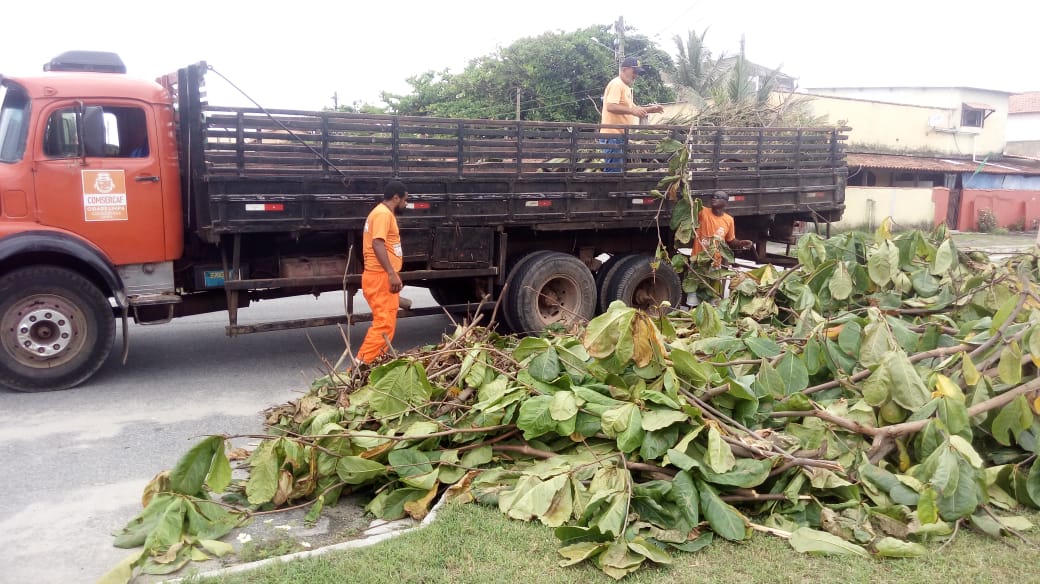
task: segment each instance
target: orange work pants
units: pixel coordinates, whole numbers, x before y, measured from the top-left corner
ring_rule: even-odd
[[[358,361],[365,363],[370,363],[383,354],[387,349],[394,336],[399,305],[399,293],[391,293],[389,278],[387,272],[365,270],[362,275],[362,287],[363,295],[370,308],[372,315],[372,323],[356,356]]]

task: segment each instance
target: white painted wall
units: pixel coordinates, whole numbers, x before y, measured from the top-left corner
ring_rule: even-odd
[[[897,225],[908,226],[934,222],[935,211],[931,188],[854,187],[846,187],[846,208],[842,220],[835,225],[840,228],[860,228],[869,223],[876,229],[884,218],[891,216]]]

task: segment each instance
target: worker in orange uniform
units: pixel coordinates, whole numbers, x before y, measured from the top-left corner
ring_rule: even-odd
[[[363,240],[364,271],[362,275],[362,289],[364,297],[372,312],[372,323],[357,354],[357,361],[370,364],[387,350],[395,332],[400,292],[403,286],[399,273],[404,263],[397,217],[406,207],[407,189],[401,181],[390,181],[385,188],[383,201],[374,208],[368,216],[364,227]]]
[[[713,257],[713,266],[721,266],[722,258],[718,245],[724,241],[732,250],[746,250],[751,248],[752,242],[748,240],[738,240],[735,236],[734,218],[725,211],[729,196],[723,191],[715,191],[710,198],[710,207],[702,207],[698,217],[699,223],[691,254],[695,257],[700,251],[705,250]]]

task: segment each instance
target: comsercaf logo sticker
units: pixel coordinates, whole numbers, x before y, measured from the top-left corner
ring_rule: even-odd
[[[128,221],[127,201],[125,175],[123,170],[82,170],[82,176],[84,219],[88,222],[107,221]]]

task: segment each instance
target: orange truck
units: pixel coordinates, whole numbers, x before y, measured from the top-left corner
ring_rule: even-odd
[[[847,170],[841,128],[768,129],[653,126],[623,127],[623,143],[604,153],[602,126],[589,124],[428,118],[210,106],[204,96],[205,62],[152,81],[129,77],[117,54],[71,50],[46,64],[41,75],[0,78],[0,384],[19,391],[67,389],[88,379],[110,355],[120,322],[125,357],[129,322],[159,324],[188,315],[226,310],[229,335],[365,320],[364,314],[249,324],[239,323],[239,310],[257,300],[359,288],[361,229],[388,179],[399,178],[410,187],[409,210],[401,219],[406,285],[426,286],[441,305],[458,308],[480,299],[501,300],[503,324],[516,332],[538,330],[560,319],[587,318],[614,299],[650,306],[665,300],[678,305],[682,292],[680,280],[666,265],[654,272],[649,262],[659,241],[670,242],[669,215],[673,202],[649,194],[668,173],[669,156],[656,148],[665,139],[684,141],[691,152],[689,175],[696,194],[727,190],[739,237],[757,242],[763,260],[767,240],[787,240],[796,221],[834,221],[842,216]],[[402,316],[440,312],[403,309]]]

